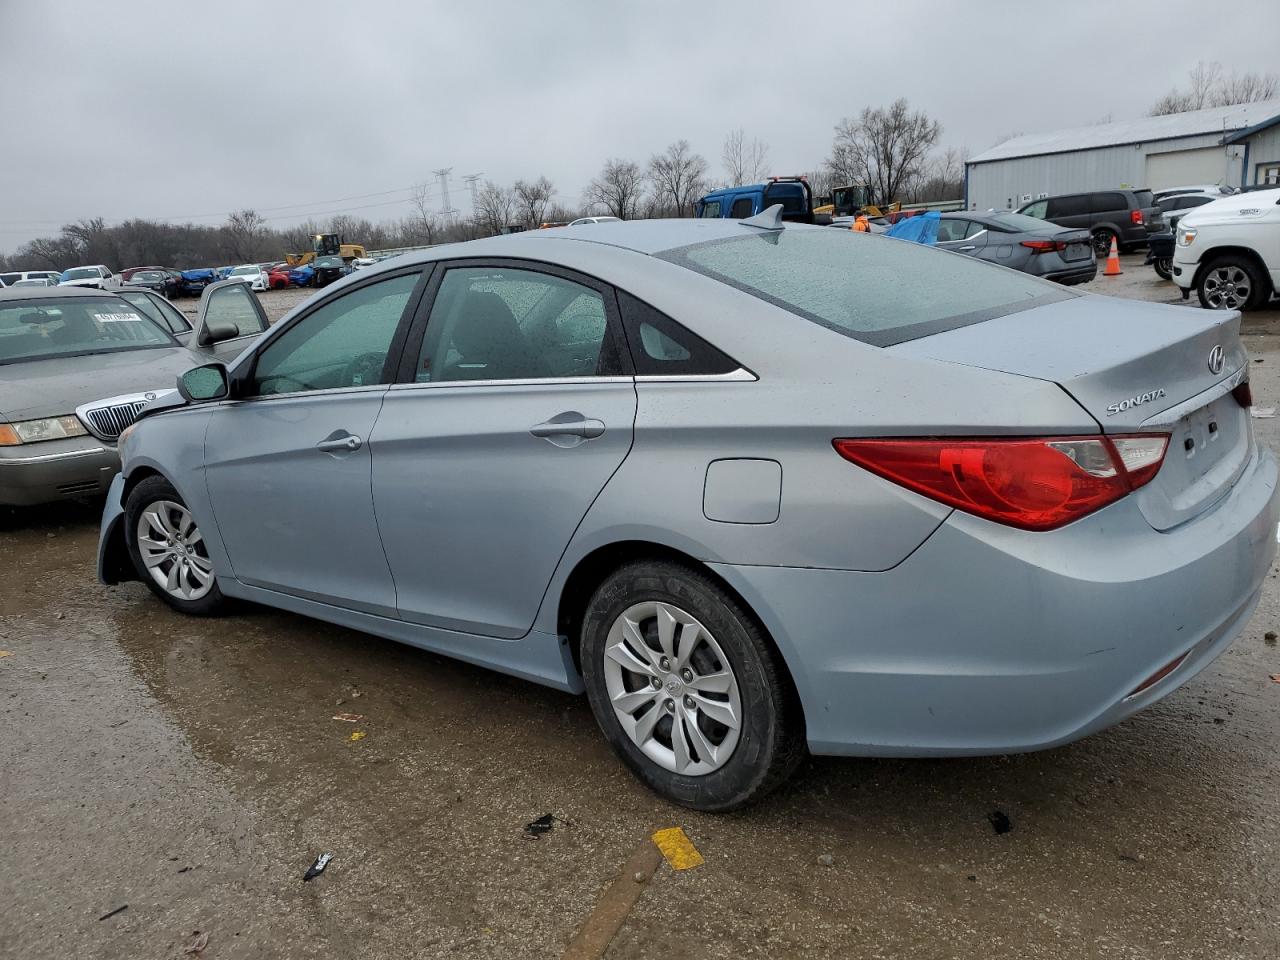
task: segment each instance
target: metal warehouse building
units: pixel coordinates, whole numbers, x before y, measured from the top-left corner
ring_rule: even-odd
[[[967,161],[965,171],[965,201],[967,209],[1011,208],[1044,196],[1117,188],[1163,188],[1189,184],[1221,183],[1233,186],[1261,183],[1280,183],[1280,99],[1015,137]]]

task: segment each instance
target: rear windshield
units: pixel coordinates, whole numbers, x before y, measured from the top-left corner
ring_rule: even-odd
[[[0,364],[26,360],[137,349],[175,346],[172,338],[151,319],[139,313],[134,306],[117,297],[65,297],[46,300],[0,301]]]
[[[1063,228],[1046,220],[1011,212],[1003,212],[990,215],[990,219],[995,221],[997,225],[1009,228],[1018,232],[1045,231],[1055,233],[1062,232]]]
[[[1076,296],[1046,281],[903,240],[829,228],[790,227],[781,231],[744,231],[744,236],[674,248],[657,256],[729,285],[849,337],[877,346],[887,346]]]

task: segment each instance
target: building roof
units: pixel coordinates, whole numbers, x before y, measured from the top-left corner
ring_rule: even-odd
[[[1266,101],[1114,122],[1014,137],[969,159],[969,164],[1023,157],[1083,150],[1207,134],[1229,134],[1256,126],[1265,126],[1280,118],[1280,98]]]

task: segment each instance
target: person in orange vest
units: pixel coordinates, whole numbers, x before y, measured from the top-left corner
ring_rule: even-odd
[[[864,215],[858,215],[850,229],[856,232],[870,232],[870,228],[868,218]]]

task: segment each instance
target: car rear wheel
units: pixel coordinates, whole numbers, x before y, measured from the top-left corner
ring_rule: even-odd
[[[1209,309],[1226,309],[1253,310],[1262,305],[1268,294],[1266,283],[1257,267],[1248,259],[1233,255],[1226,255],[1212,260],[1202,271],[1197,282],[1197,293],[1202,307]]]
[[[717,583],[694,569],[666,561],[631,563],[606,578],[589,602],[582,633],[582,665],[592,711],[615,752],[645,785],[678,804],[705,811],[725,811],[748,804],[784,782],[804,756],[803,722],[780,657],[751,615]]]
[[[1156,273],[1164,280],[1172,280],[1172,258],[1165,257],[1163,258],[1156,258],[1153,262],[1153,266]]]
[[[1111,245],[1113,240],[1117,239],[1117,234],[1109,228],[1103,227],[1101,228],[1095,228],[1092,232],[1092,240],[1095,253],[1099,259],[1105,258],[1109,256]]]
[[[154,476],[141,481],[130,493],[125,507],[125,530],[129,553],[138,575],[153,593],[176,610],[192,615],[205,616],[217,614],[225,608],[226,601],[219,588],[206,545],[193,517],[172,485],[162,477]]]

